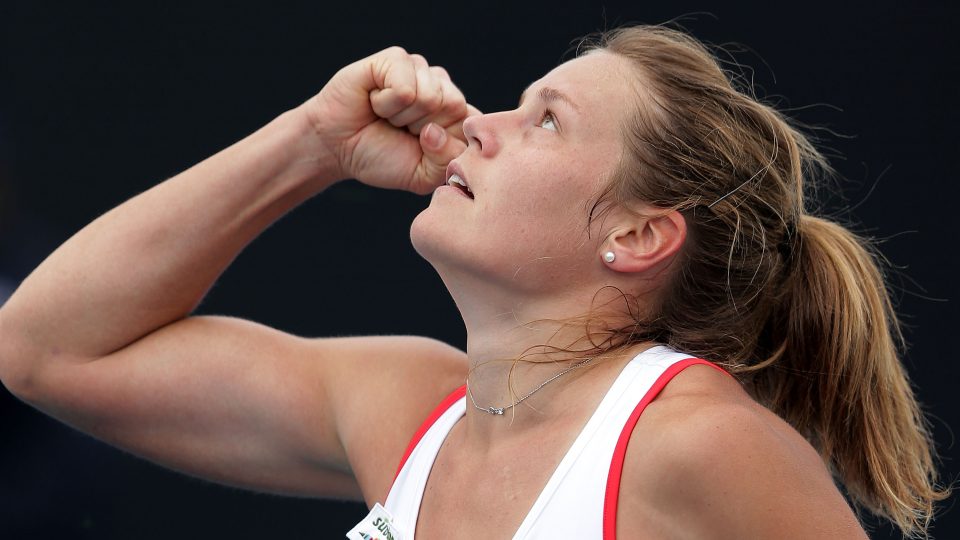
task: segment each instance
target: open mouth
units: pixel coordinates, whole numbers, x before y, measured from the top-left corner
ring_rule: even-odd
[[[462,178],[458,174],[453,174],[448,178],[447,183],[449,185],[455,187],[459,189],[471,199],[475,199],[473,193]]]

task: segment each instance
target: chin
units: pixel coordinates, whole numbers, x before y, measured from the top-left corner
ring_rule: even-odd
[[[477,260],[476,238],[468,242],[464,242],[464,236],[451,221],[453,217],[434,208],[428,207],[415,217],[410,227],[410,240],[417,253],[429,263],[442,277],[466,269],[477,272],[484,261]]]
[[[521,244],[511,239],[504,243],[502,231],[466,224],[458,228],[457,223],[463,223],[460,212],[431,204],[413,219],[410,229],[410,239],[414,248],[438,273],[445,283],[456,275],[456,282],[477,280],[481,282],[517,292],[538,292],[569,280],[570,264],[569,253],[559,254],[519,248]],[[533,242],[541,245],[547,242]]]
[[[456,240],[453,236],[453,227],[441,221],[431,207],[427,207],[416,216],[410,225],[410,240],[415,250],[419,255],[436,268],[438,263],[455,248]]]

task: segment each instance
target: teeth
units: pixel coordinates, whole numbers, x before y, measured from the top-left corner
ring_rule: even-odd
[[[472,193],[472,192],[465,182],[457,174],[453,174],[447,181],[448,185],[457,184],[463,187],[467,191]]]

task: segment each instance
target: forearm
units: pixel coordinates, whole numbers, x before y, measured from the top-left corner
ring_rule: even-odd
[[[0,310],[0,338],[14,341],[17,352],[6,346],[0,365],[28,349],[33,358],[97,358],[118,350],[158,328],[191,313],[208,289],[244,246],[280,216],[335,181],[329,157],[311,147],[310,125],[297,110],[284,114],[255,133],[188,170],[109,211],[76,234],[39,266]]]

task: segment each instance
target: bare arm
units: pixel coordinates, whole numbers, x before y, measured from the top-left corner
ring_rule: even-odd
[[[72,237],[32,273],[0,311],[0,378],[11,391],[39,408],[83,430],[167,465],[221,481],[274,491],[322,494],[356,494],[355,473],[339,429],[344,420],[335,377],[352,378],[351,366],[371,367],[353,359],[376,352],[383,362],[410,357],[409,368],[423,359],[439,359],[440,366],[456,366],[462,353],[422,339],[386,338],[358,347],[342,340],[304,340],[250,323],[230,319],[187,317],[216,279],[246,245],[280,216],[341,178],[354,177],[375,185],[425,192],[440,182],[439,171],[463,146],[454,136],[431,146],[419,130],[427,120],[453,126],[466,107],[461,96],[444,105],[432,98],[444,81],[416,76],[426,62],[393,48],[346,67],[316,97],[220,153],[106,213]],[[373,164],[363,156],[381,156]],[[413,399],[413,410],[425,407]]]
[[[0,312],[0,328],[6,336],[21,336],[14,351],[6,350],[5,359],[26,354],[34,358],[17,384],[30,385],[30,376],[39,375],[45,362],[84,361],[112,354],[162,326],[186,316],[198,304],[210,286],[243,247],[280,215],[333,182],[331,158],[304,146],[311,126],[295,111],[283,115],[253,135],[101,216],[64,244],[29,276]]]

